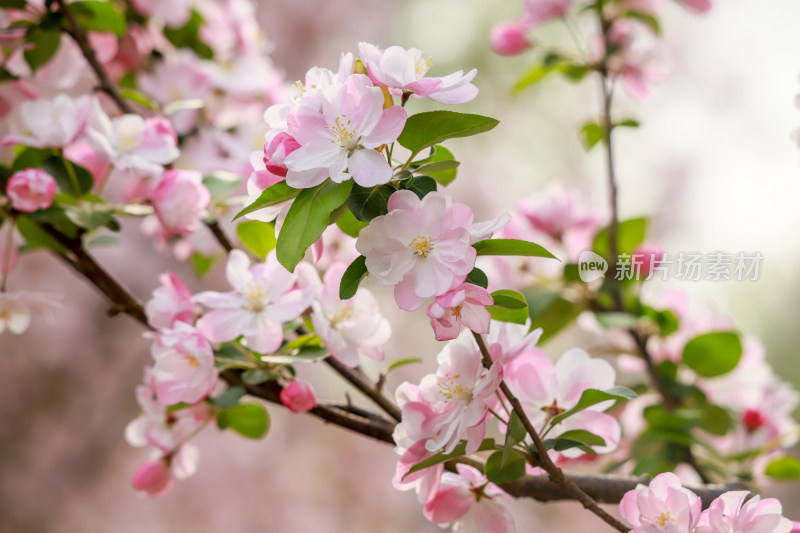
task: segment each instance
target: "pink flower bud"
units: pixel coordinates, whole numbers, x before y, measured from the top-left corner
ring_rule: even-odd
[[[199,172],[190,170],[168,170],[164,175],[150,198],[158,218],[167,231],[175,235],[187,235],[192,233],[200,227],[201,220],[210,201],[210,194],[207,188],[202,184],[202,176]]]
[[[712,0],[679,0],[679,3],[696,12],[701,13],[705,13],[711,10],[713,6]]]
[[[164,494],[170,490],[173,483],[173,479],[169,468],[164,458],[158,459],[149,459],[140,466],[135,473],[132,480],[132,485],[135,489],[143,492],[150,496],[156,496]]]
[[[313,389],[308,383],[295,379],[280,392],[280,399],[284,406],[294,413],[303,413],[312,409],[317,406],[317,403]]]
[[[54,178],[40,169],[29,168],[14,173],[9,180],[6,189],[8,195],[14,208],[24,212],[32,212],[50,207],[57,188]]]
[[[639,279],[645,279],[652,273],[654,268],[664,259],[664,251],[662,247],[656,244],[652,244],[644,243],[635,248],[631,259],[634,271],[637,275]]]
[[[285,132],[281,132],[272,139],[264,148],[264,163],[267,170],[272,173],[281,177],[285,177],[288,170],[284,163],[285,158],[301,146],[292,136]]]
[[[519,21],[498,23],[492,30],[490,37],[490,47],[495,53],[506,56],[512,56],[520,54],[531,47],[531,43],[526,34],[527,30],[526,25]]]

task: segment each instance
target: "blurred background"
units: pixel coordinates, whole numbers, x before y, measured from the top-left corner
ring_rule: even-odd
[[[414,495],[391,488],[395,457],[389,447],[272,407],[273,428],[264,441],[252,442],[211,428],[197,438],[201,453],[199,473],[161,499],[149,500],[132,491],[130,477],[147,452],[128,447],[123,438],[124,426],[138,414],[133,390],[151,356],[139,326],[128,317],[107,318],[105,300],[52,257],[39,253],[23,257],[12,281],[14,287],[62,292],[65,300],[53,327],[36,320],[25,336],[0,335],[0,532],[95,532],[260,531],[384,532],[439,531],[423,519]],[[731,316],[742,331],[764,340],[770,360],[784,379],[800,383],[795,348],[800,342],[797,320],[799,247],[794,244],[800,220],[800,153],[792,136],[800,121],[794,102],[800,86],[800,4],[795,0],[770,0],[769,5],[743,0],[720,0],[711,13],[700,17],[671,4],[664,9],[665,53],[669,75],[645,102],[619,97],[618,115],[640,119],[641,129],[620,131],[616,140],[622,218],[651,214],[655,240],[669,251],[759,251],[765,256],[759,281],[679,283],[698,304]],[[292,79],[299,79],[310,65],[334,67],[342,50],[356,52],[357,41],[421,48],[433,60],[433,76],[478,67],[479,97],[459,109],[496,117],[502,122],[492,133],[449,144],[462,164],[450,194],[474,206],[478,221],[513,209],[518,200],[560,182],[581,190],[598,210],[607,203],[601,150],[586,154],[576,135],[581,124],[597,115],[600,95],[594,80],[577,86],[554,78],[516,96],[509,90],[532,57],[500,58],[488,50],[488,32],[494,23],[515,18],[521,9],[518,0],[301,0],[259,0],[259,24],[274,44],[273,60]],[[125,228],[125,249],[98,249],[99,260],[142,300],[149,298],[158,274],[170,268],[185,277],[192,289],[225,287],[218,272],[202,284],[184,267],[152,250],[150,242],[133,226]],[[429,329],[423,310],[412,314],[397,312],[388,291],[373,286],[394,329],[386,359],[423,355],[426,363],[407,367],[390,376],[389,388],[433,370],[437,344],[430,335],[408,334]],[[605,526],[574,503],[550,504],[522,501],[513,506],[519,531],[602,531]],[[336,378],[323,368],[305,369],[322,399],[343,400]],[[769,494],[780,494],[789,515],[800,506],[796,487],[769,487]],[[568,35],[555,25],[537,33],[542,40],[567,41]]]

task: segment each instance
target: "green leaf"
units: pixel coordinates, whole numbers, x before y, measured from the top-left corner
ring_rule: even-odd
[[[290,355],[263,355],[260,359],[262,362],[274,364],[288,365],[304,363],[316,363],[323,360],[329,356],[327,349],[321,346],[305,346]]]
[[[144,94],[136,90],[128,88],[120,88],[119,93],[122,98],[135,102],[150,110],[157,111],[159,106],[154,101]]]
[[[525,439],[527,435],[527,432],[515,410],[511,414],[508,425],[506,429],[505,441],[502,455],[501,466],[504,466],[509,458],[514,447]]]
[[[539,342],[543,343],[554,336],[560,331],[575,320],[584,308],[582,304],[573,302],[562,298],[559,291],[544,290],[540,288],[534,288],[524,291],[529,307],[529,314],[532,321],[532,328],[542,328],[543,332]]]
[[[489,239],[475,242],[473,246],[476,250],[478,256],[487,255],[519,256],[540,257],[558,259],[540,245],[527,241],[515,239]]]
[[[528,306],[524,296],[519,292],[512,290],[499,290],[491,293],[491,295],[494,301],[494,306],[502,307],[510,309],[525,309],[527,314],[527,308]]]
[[[270,424],[270,420],[267,411],[261,404],[249,403],[247,404],[240,404],[220,411],[217,417],[217,422],[220,429],[225,429],[230,428],[245,437],[253,439],[259,439],[264,437],[268,431]]]
[[[770,461],[765,470],[765,474],[772,478],[787,481],[795,480],[800,478],[800,460],[792,456],[784,456]]]
[[[514,323],[523,325],[526,324],[529,318],[527,307],[523,308],[508,308],[490,305],[486,307],[492,319],[497,321]]]
[[[387,206],[389,198],[397,189],[389,185],[381,185],[373,187],[363,187],[354,183],[346,204],[357,220],[368,222],[378,216],[387,214]]]
[[[437,190],[437,184],[435,180],[428,176],[418,176],[404,181],[402,185],[402,189],[413,191],[421,200],[429,193]]]
[[[362,280],[368,273],[364,256],[359,255],[347,268],[344,273],[340,283],[339,296],[341,300],[347,300],[351,298],[355,295]]]
[[[0,0],[0,8],[11,9],[24,10],[26,5],[26,0]]]
[[[553,427],[562,421],[576,413],[603,402],[613,400],[629,400],[637,397],[636,393],[627,387],[617,386],[605,391],[597,389],[586,389],[582,394],[577,404],[569,410],[554,417],[550,422],[550,426]]]
[[[451,151],[441,145],[436,145],[432,147],[433,154],[424,160],[416,162],[416,171],[423,171],[430,176],[440,184],[446,186],[456,179],[457,173],[457,167],[461,164],[455,160]],[[442,163],[453,165],[448,168],[443,168]],[[439,165],[438,167],[433,165]]]
[[[54,155],[53,149],[44,149],[28,147],[24,147],[16,157],[11,168],[12,173],[28,168],[41,168],[45,160]]]
[[[262,259],[264,259],[271,250],[275,248],[276,242],[274,224],[253,220],[239,223],[236,228],[236,232],[239,239],[253,254]]]
[[[166,27],[163,32],[166,38],[175,46],[179,48],[183,47],[193,49],[202,59],[211,59],[213,56],[213,50],[201,40],[199,33],[199,29],[203,22],[201,15],[197,12],[193,10],[189,21],[181,28],[174,28]]]
[[[34,46],[31,48],[26,48],[23,54],[26,61],[32,70],[35,70],[48,62],[56,52],[59,46],[61,34],[59,30],[52,30],[44,29],[40,26],[32,26],[26,35],[26,42]]]
[[[598,454],[589,446],[580,442],[561,438],[556,438],[554,439],[544,439],[543,442],[546,450],[553,449],[560,452],[574,448],[579,448],[585,453],[594,456]],[[536,449],[532,446],[530,449],[532,453],[536,453]]]
[[[195,251],[190,258],[190,263],[193,269],[198,276],[201,277],[207,274],[218,258],[217,256],[210,256],[201,254]]]
[[[404,358],[393,362],[386,368],[385,374],[387,374],[391,371],[395,369],[405,365],[419,363],[423,362],[423,358],[413,357],[408,358]]]
[[[203,177],[203,184],[208,190],[211,196],[211,200],[212,204],[218,202],[231,194],[238,189],[241,184],[241,178],[236,174],[225,172],[217,172]]]
[[[23,237],[28,247],[33,249],[40,248],[46,248],[51,249],[58,253],[66,253],[66,249],[47,233],[35,222],[27,216],[21,216],[17,218],[17,229]]]
[[[276,252],[278,261],[290,272],[294,272],[296,266],[302,259],[308,247],[312,245],[322,234],[329,224],[330,214],[346,201],[353,185],[352,179],[337,184],[329,179],[316,187],[305,189],[299,194],[289,209],[277,240]]]
[[[683,349],[683,362],[700,376],[709,378],[723,375],[734,369],[737,365],[742,355],[742,344],[739,335],[734,332],[714,332],[697,336],[690,340]]]
[[[485,474],[488,480],[494,483],[501,484],[517,480],[525,475],[526,467],[527,462],[524,455],[516,450],[512,450],[504,462],[504,451],[498,451],[489,456],[486,462],[485,469]]]
[[[636,247],[644,241],[647,233],[648,223],[647,218],[636,218],[623,221],[619,223],[617,234],[617,250],[618,254],[632,254]],[[616,264],[616,258],[609,258],[610,250],[609,241],[608,228],[604,228],[596,234],[593,244],[593,251],[599,255],[607,259],[612,259]]]
[[[235,220],[245,215],[266,207],[273,206],[285,202],[294,198],[300,194],[301,189],[294,189],[288,186],[285,181],[281,181],[265,189],[261,194],[257,200],[237,213],[233,220]]]
[[[515,84],[512,89],[515,93],[539,83],[550,74],[556,70],[554,65],[537,64],[525,72]]]
[[[558,436],[558,438],[574,441],[589,446],[605,446],[606,442],[602,437],[585,430],[571,430],[565,432]]]
[[[76,206],[65,206],[64,211],[69,220],[80,227],[90,231],[109,225],[113,219],[113,206],[100,204],[95,204],[86,202]]]
[[[412,157],[427,147],[435,145],[451,138],[471,136],[488,131],[496,127],[499,121],[491,118],[479,115],[459,113],[450,111],[430,111],[416,114],[408,117],[405,127],[397,140],[399,144],[412,151]]]
[[[270,380],[278,379],[278,374],[267,370],[259,369],[251,369],[243,372],[241,376],[244,382],[249,385],[258,385]]]
[[[237,405],[239,401],[246,393],[245,389],[240,386],[230,386],[221,394],[214,398],[210,398],[209,402],[219,408],[229,408]]]
[[[719,406],[709,404],[702,408],[698,427],[714,435],[722,436],[726,435],[732,426],[732,422],[730,416],[726,410]]]
[[[453,459],[461,457],[466,454],[466,442],[463,441],[456,446],[452,452],[448,453],[440,452],[422,461],[411,467],[407,473],[402,477],[404,478],[410,474],[447,461]],[[495,440],[492,438],[486,438],[481,444],[477,451],[481,451],[496,450]]]
[[[123,35],[126,30],[126,21],[123,14],[115,8],[112,2],[92,0],[70,3],[68,7],[75,15],[78,24],[87,30],[93,31],[114,33],[118,35]]]
[[[640,123],[636,120],[632,119],[626,119],[616,124],[615,126],[620,127],[634,128],[638,128],[640,127]]]
[[[635,327],[639,321],[639,317],[631,313],[621,312],[596,312],[595,316],[599,324],[608,329],[627,329]]]
[[[349,236],[357,239],[360,230],[367,226],[368,222],[358,220],[351,211],[347,210],[337,219],[336,224],[340,230]]]
[[[626,13],[626,17],[631,18],[637,20],[641,22],[650,28],[656,36],[661,36],[661,29],[660,24],[658,20],[653,14],[645,12],[631,10]]]
[[[588,122],[582,126],[580,133],[580,137],[587,151],[594,147],[598,143],[605,140],[605,132],[602,126],[594,122]]]
[[[56,181],[61,191],[71,194],[76,197],[80,197],[90,191],[94,187],[94,182],[92,177],[88,170],[70,161],[58,156],[49,156],[43,163],[41,168],[52,176]]]
[[[470,283],[474,285],[486,288],[488,287],[488,278],[484,272],[480,269],[476,267],[468,274],[465,280],[466,283]]]

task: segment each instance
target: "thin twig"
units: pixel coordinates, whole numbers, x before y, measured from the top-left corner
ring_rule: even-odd
[[[499,387],[517,415],[533,441],[536,452],[536,464],[546,471],[551,482],[582,504],[585,508],[622,533],[626,533],[631,529],[600,507],[597,502],[566,476],[561,469],[552,462],[542,440],[524,410],[520,402],[510,390],[504,381],[501,381]],[[486,368],[491,368],[493,361],[481,335],[473,332],[474,337],[482,354],[483,363]]]
[[[341,376],[369,398],[382,409],[392,418],[396,421],[400,423],[402,413],[398,406],[381,393],[377,386],[367,379],[365,375],[358,369],[351,369],[333,357],[327,357],[324,361]]]
[[[233,247],[229,240],[221,228],[217,220],[210,220],[205,222],[206,224],[218,242],[225,251],[229,254],[233,249]]]

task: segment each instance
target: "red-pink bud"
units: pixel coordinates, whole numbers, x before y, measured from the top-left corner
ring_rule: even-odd
[[[6,189],[12,205],[17,210],[25,212],[32,212],[50,207],[57,188],[54,178],[44,171],[36,168],[29,168],[14,173],[9,180]]]
[[[647,243],[643,243],[636,247],[632,255],[632,264],[635,272],[641,280],[646,278],[652,273],[654,268],[664,259],[664,250],[660,245]]]
[[[164,494],[170,490],[172,486],[173,480],[169,467],[163,457],[159,459],[150,459],[145,462],[138,468],[133,477],[132,486],[137,490],[144,492],[150,496],[156,496]]]
[[[490,47],[495,53],[506,56],[512,56],[520,54],[531,47],[531,43],[527,36],[527,26],[523,23],[518,21],[498,23],[492,30],[490,37]]]
[[[295,379],[280,392],[280,399],[284,406],[294,413],[303,413],[317,406],[315,395],[312,386],[305,382]]]

